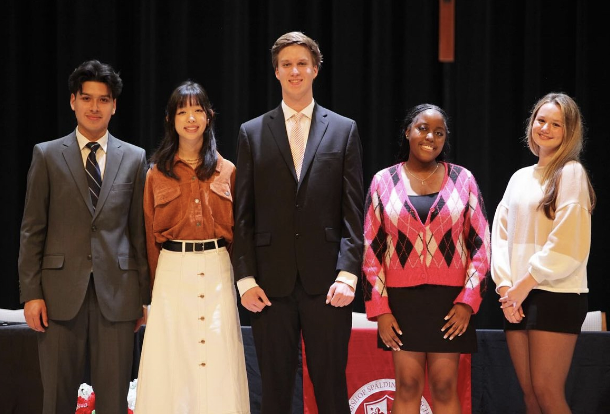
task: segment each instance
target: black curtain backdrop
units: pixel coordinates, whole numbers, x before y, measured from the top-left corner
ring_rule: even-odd
[[[325,60],[314,86],[314,97],[318,103],[357,121],[364,148],[364,178],[367,186],[375,172],[396,162],[400,123],[407,108],[424,101],[445,107],[451,118],[452,160],[474,172],[484,196],[490,221],[513,171],[536,162],[522,142],[528,112],[538,98],[551,91],[563,91],[574,97],[582,109],[589,133],[584,161],[600,199],[593,216],[593,239],[589,265],[590,309],[609,312],[610,283],[603,260],[605,235],[610,232],[606,159],[610,138],[607,124],[610,87],[608,69],[600,63],[610,43],[607,16],[595,2],[568,0],[516,0],[510,1],[456,0],[455,31],[455,63],[442,63],[438,61],[439,0],[363,1],[346,0],[280,1],[273,0],[171,1],[130,0],[70,1],[7,0],[0,7],[0,31],[3,41],[0,66],[2,175],[5,188],[1,207],[7,233],[0,240],[0,307],[19,309],[17,264],[19,235],[27,173],[34,144],[66,135],[75,128],[75,119],[69,105],[68,76],[79,63],[93,58],[109,63],[120,72],[125,84],[109,129],[115,136],[145,148],[150,155],[161,139],[165,104],[174,86],[187,79],[198,81],[207,89],[218,115],[219,151],[234,162],[239,124],[278,105],[282,96],[271,66],[269,49],[277,37],[288,31],[301,30],[319,42]],[[490,283],[476,324],[480,328],[496,328],[502,325],[494,284]],[[356,311],[364,309],[360,290],[355,302]]]

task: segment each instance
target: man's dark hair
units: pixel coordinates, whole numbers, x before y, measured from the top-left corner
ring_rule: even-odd
[[[82,87],[83,83],[89,81],[100,82],[106,84],[110,90],[112,99],[117,99],[121,93],[123,85],[122,81],[119,75],[110,65],[102,63],[97,60],[91,60],[84,62],[73,71],[69,78],[68,84],[70,92],[75,95],[79,92],[82,92]]]

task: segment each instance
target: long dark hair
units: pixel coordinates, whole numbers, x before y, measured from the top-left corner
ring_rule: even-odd
[[[217,160],[216,140],[214,130],[215,114],[206,92],[200,84],[190,81],[185,81],[172,92],[166,108],[165,127],[165,134],[158,148],[150,158],[150,162],[157,165],[157,169],[168,177],[178,179],[173,171],[173,161],[179,147],[179,136],[175,128],[175,118],[177,110],[189,104],[202,106],[209,121],[203,135],[203,143],[199,155],[202,161],[195,171],[200,180],[205,180],[212,176],[216,168]]]
[[[444,145],[441,153],[437,156],[436,161],[447,161],[449,154],[449,136],[450,132],[448,128],[448,116],[443,109],[435,105],[426,103],[417,105],[407,111],[407,113],[401,124],[399,147],[399,152],[397,158],[397,162],[405,162],[409,159],[410,147],[409,143],[406,137],[406,132],[412,125],[416,117],[423,112],[430,109],[439,112],[444,119],[446,134]]]

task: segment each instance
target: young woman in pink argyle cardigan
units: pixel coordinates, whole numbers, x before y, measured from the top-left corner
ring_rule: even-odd
[[[403,122],[400,163],[380,171],[373,178],[367,197],[365,208],[364,294],[367,317],[378,322],[379,347],[393,351],[396,380],[396,389],[393,412],[418,413],[425,381],[426,364],[428,369],[429,385],[435,412],[460,413],[461,409],[457,390],[459,354],[476,352],[476,332],[470,316],[478,311],[490,265],[490,233],[483,200],[473,175],[465,168],[444,161],[448,142],[447,116],[441,108],[426,103],[411,109]]]

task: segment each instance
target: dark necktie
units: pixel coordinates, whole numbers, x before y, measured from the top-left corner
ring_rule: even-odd
[[[86,170],[89,190],[93,206],[95,210],[99,196],[102,182],[100,168],[97,161],[96,156],[96,151],[100,148],[100,144],[96,142],[90,142],[85,145],[91,150],[87,158],[85,170]]]

